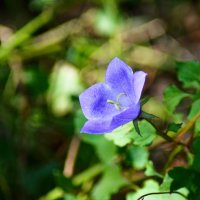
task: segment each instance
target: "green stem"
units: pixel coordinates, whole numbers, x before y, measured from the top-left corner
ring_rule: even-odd
[[[14,48],[18,46],[26,40],[31,37],[31,35],[41,27],[48,22],[49,22],[53,15],[53,10],[46,10],[38,16],[23,27],[13,35],[11,36],[7,42],[3,43],[3,44],[0,49],[0,60],[5,60]]]
[[[186,146],[184,143],[177,141],[171,137],[167,135],[167,133],[159,129],[151,120],[147,119],[146,120],[150,123],[151,123],[152,126],[157,130],[157,134],[167,141],[170,142],[175,143],[179,145]]]
[[[74,185],[80,185],[85,182],[86,182],[99,174],[103,171],[104,167],[105,166],[101,164],[97,164],[95,165],[81,173],[75,176],[72,181],[73,181]]]

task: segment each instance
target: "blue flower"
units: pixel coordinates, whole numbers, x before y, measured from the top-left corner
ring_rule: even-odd
[[[140,99],[146,77],[146,73],[142,71],[138,71],[134,73],[128,65],[118,58],[114,58],[109,64],[106,74],[105,79],[105,83],[98,83],[92,86],[83,92],[79,97],[81,107],[85,116],[88,120],[84,125],[80,132],[84,133],[97,134],[109,133],[116,128],[129,122],[136,119],[140,113]]]

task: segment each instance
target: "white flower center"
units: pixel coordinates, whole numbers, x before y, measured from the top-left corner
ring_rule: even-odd
[[[119,93],[116,98],[116,101],[112,100],[109,100],[108,98],[107,103],[113,104],[117,110],[121,110],[126,107],[123,107],[119,101],[120,97],[124,95],[126,96],[126,94],[124,93]]]

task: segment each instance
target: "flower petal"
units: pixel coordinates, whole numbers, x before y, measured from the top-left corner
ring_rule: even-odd
[[[109,120],[90,120],[86,122],[81,130],[81,133],[98,134],[108,133],[112,131],[114,128],[110,126],[111,124],[111,119]]]
[[[104,118],[105,119],[110,118],[117,113],[119,113],[119,112],[114,106],[107,102],[107,100],[111,100],[115,98],[112,93],[111,88],[110,90],[109,86],[104,83],[98,83],[85,90],[79,97],[80,104],[84,114],[85,115],[87,119],[94,119],[92,120]]]
[[[81,131],[82,133],[99,134],[109,133],[111,132],[116,128],[125,124],[137,118],[140,113],[140,105],[138,102],[138,104],[116,115],[111,119],[103,120],[105,119],[94,120],[90,120],[85,123]]]
[[[109,84],[111,88],[119,93],[125,93],[129,99],[129,100],[131,103],[133,102],[137,104],[140,98],[146,77],[147,74],[145,72],[141,71],[140,71],[133,73],[132,69],[125,63],[121,60],[118,58],[114,58],[109,64],[106,74],[106,78],[105,79],[107,84]]]
[[[111,126],[116,128],[117,127],[118,127],[127,123],[135,119],[139,116],[140,112],[140,103],[139,103],[135,105],[134,105],[128,109],[127,109],[119,114],[115,115],[112,120]]]
[[[119,93],[124,93],[128,96],[130,101],[132,102],[134,97],[133,90],[133,72],[131,68],[125,63],[123,61],[116,57],[109,63],[108,68],[106,73],[106,77],[105,79],[106,83],[110,85],[112,89],[113,89]]]
[[[147,74],[145,72],[141,71],[138,71],[134,73],[133,76],[133,81],[134,97],[134,102],[137,103],[140,99],[141,95],[144,85]]]

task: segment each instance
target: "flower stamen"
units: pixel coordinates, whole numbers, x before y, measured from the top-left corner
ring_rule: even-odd
[[[120,97],[124,95],[127,96],[125,93],[119,93],[117,96],[116,101],[119,102]]]
[[[121,96],[125,95],[126,97],[126,94],[124,93],[119,93],[116,98],[116,101],[111,100],[107,100],[107,103],[113,104],[117,110],[122,110],[123,106],[120,104],[119,100]]]
[[[113,104],[117,110],[121,110],[122,108],[121,104],[118,102],[116,102],[112,100],[107,100],[107,103]]]

